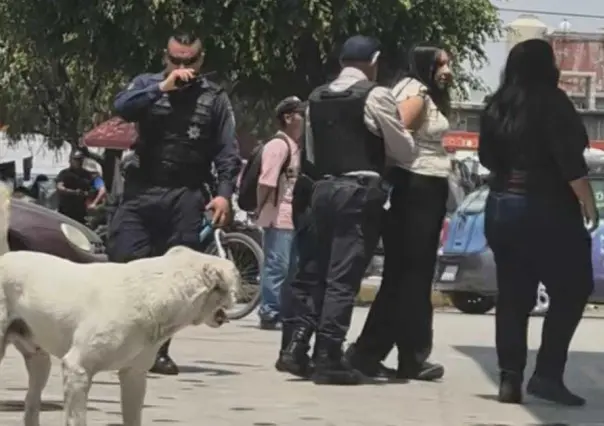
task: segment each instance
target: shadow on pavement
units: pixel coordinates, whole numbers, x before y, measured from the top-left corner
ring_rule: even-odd
[[[204,367],[196,365],[179,365],[179,369],[181,373],[200,373],[209,376],[229,376],[240,375],[240,372],[231,370],[214,367]],[[205,363],[202,361],[198,361],[195,363]]]
[[[24,403],[23,399],[19,400],[0,400],[0,412],[24,412]],[[44,401],[41,405],[41,411],[59,411],[63,410],[63,401]],[[89,410],[94,411],[98,411],[97,409],[89,407]]]
[[[604,353],[588,352],[570,352],[565,379],[566,383],[571,390],[587,399],[587,406],[580,408],[561,407],[527,396],[523,408],[525,409],[542,422],[538,426],[576,426],[585,424],[594,425],[604,424],[604,384],[601,380],[604,375]],[[468,346],[453,346],[454,349],[475,361],[494,384],[493,395],[476,395],[481,398],[492,400],[496,403],[496,394],[499,381],[495,348],[488,347]],[[533,372],[536,351],[532,350],[529,354],[527,368],[525,372],[525,383]]]

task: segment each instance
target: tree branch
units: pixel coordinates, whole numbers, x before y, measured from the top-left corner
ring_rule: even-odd
[[[61,124],[59,122],[54,116],[54,115],[51,111],[49,104],[43,99],[39,99],[36,95],[38,92],[30,80],[24,72],[22,72],[21,75],[22,78],[35,99],[39,100],[40,105],[49,119],[56,127],[61,128]]]

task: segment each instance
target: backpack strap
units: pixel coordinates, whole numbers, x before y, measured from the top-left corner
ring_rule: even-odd
[[[285,161],[281,168],[277,181],[277,185],[275,189],[274,205],[277,206],[278,204],[278,197],[280,186],[280,178],[282,174],[286,172],[287,168],[289,168],[291,161],[291,148],[289,143],[282,135],[281,137],[277,132],[269,141],[276,139],[283,141],[286,145],[287,149],[287,156]],[[267,201],[270,196],[270,191],[262,202],[258,204],[257,211],[260,211]]]
[[[280,188],[280,179],[283,174],[287,172],[291,162],[291,148],[289,142],[283,137],[277,134],[272,138],[282,140],[285,144],[287,148],[287,155],[285,160],[281,168],[279,176],[277,180],[276,193],[274,199],[274,205],[277,206],[278,204],[278,196]]]

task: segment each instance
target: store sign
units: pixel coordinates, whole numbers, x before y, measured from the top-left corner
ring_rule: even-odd
[[[446,149],[478,149],[478,133],[474,132],[460,131],[453,131],[446,134],[443,140],[443,144]]]

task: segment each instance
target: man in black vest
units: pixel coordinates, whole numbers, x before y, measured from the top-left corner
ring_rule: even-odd
[[[177,35],[170,38],[165,55],[166,70],[157,74],[141,74],[134,79],[127,89],[117,95],[114,106],[119,116],[138,125],[139,139],[134,148],[134,155],[125,171],[124,197],[111,221],[108,242],[108,252],[110,261],[121,262],[162,254],[175,245],[184,245],[198,249],[203,213],[206,209],[212,211],[215,225],[223,226],[229,217],[231,196],[234,190],[241,163],[235,137],[235,124],[231,105],[227,95],[220,87],[208,81],[199,74],[204,58],[204,52],[201,39],[188,35]],[[152,371],[161,374],[178,374],[178,368],[168,355],[169,340],[161,348]],[[212,162],[217,172],[216,196],[209,200],[203,188],[211,174]]]
[[[280,356],[276,368],[300,376],[309,376],[318,384],[359,384],[363,376],[344,362],[342,348],[350,323],[354,301],[359,289],[364,272],[378,242],[383,208],[388,196],[388,188],[381,178],[387,160],[397,164],[409,164],[413,159],[415,150],[412,138],[403,128],[394,99],[389,90],[374,83],[377,73],[377,60],[379,56],[379,43],[374,39],[362,36],[354,36],[346,41],[342,48],[340,58],[343,68],[336,81],[315,89],[309,97],[304,155],[312,167],[303,171],[316,179],[310,199],[311,225],[316,240],[299,254],[299,269],[292,284],[295,315],[290,343]],[[314,369],[308,356],[309,338],[316,331]]]

